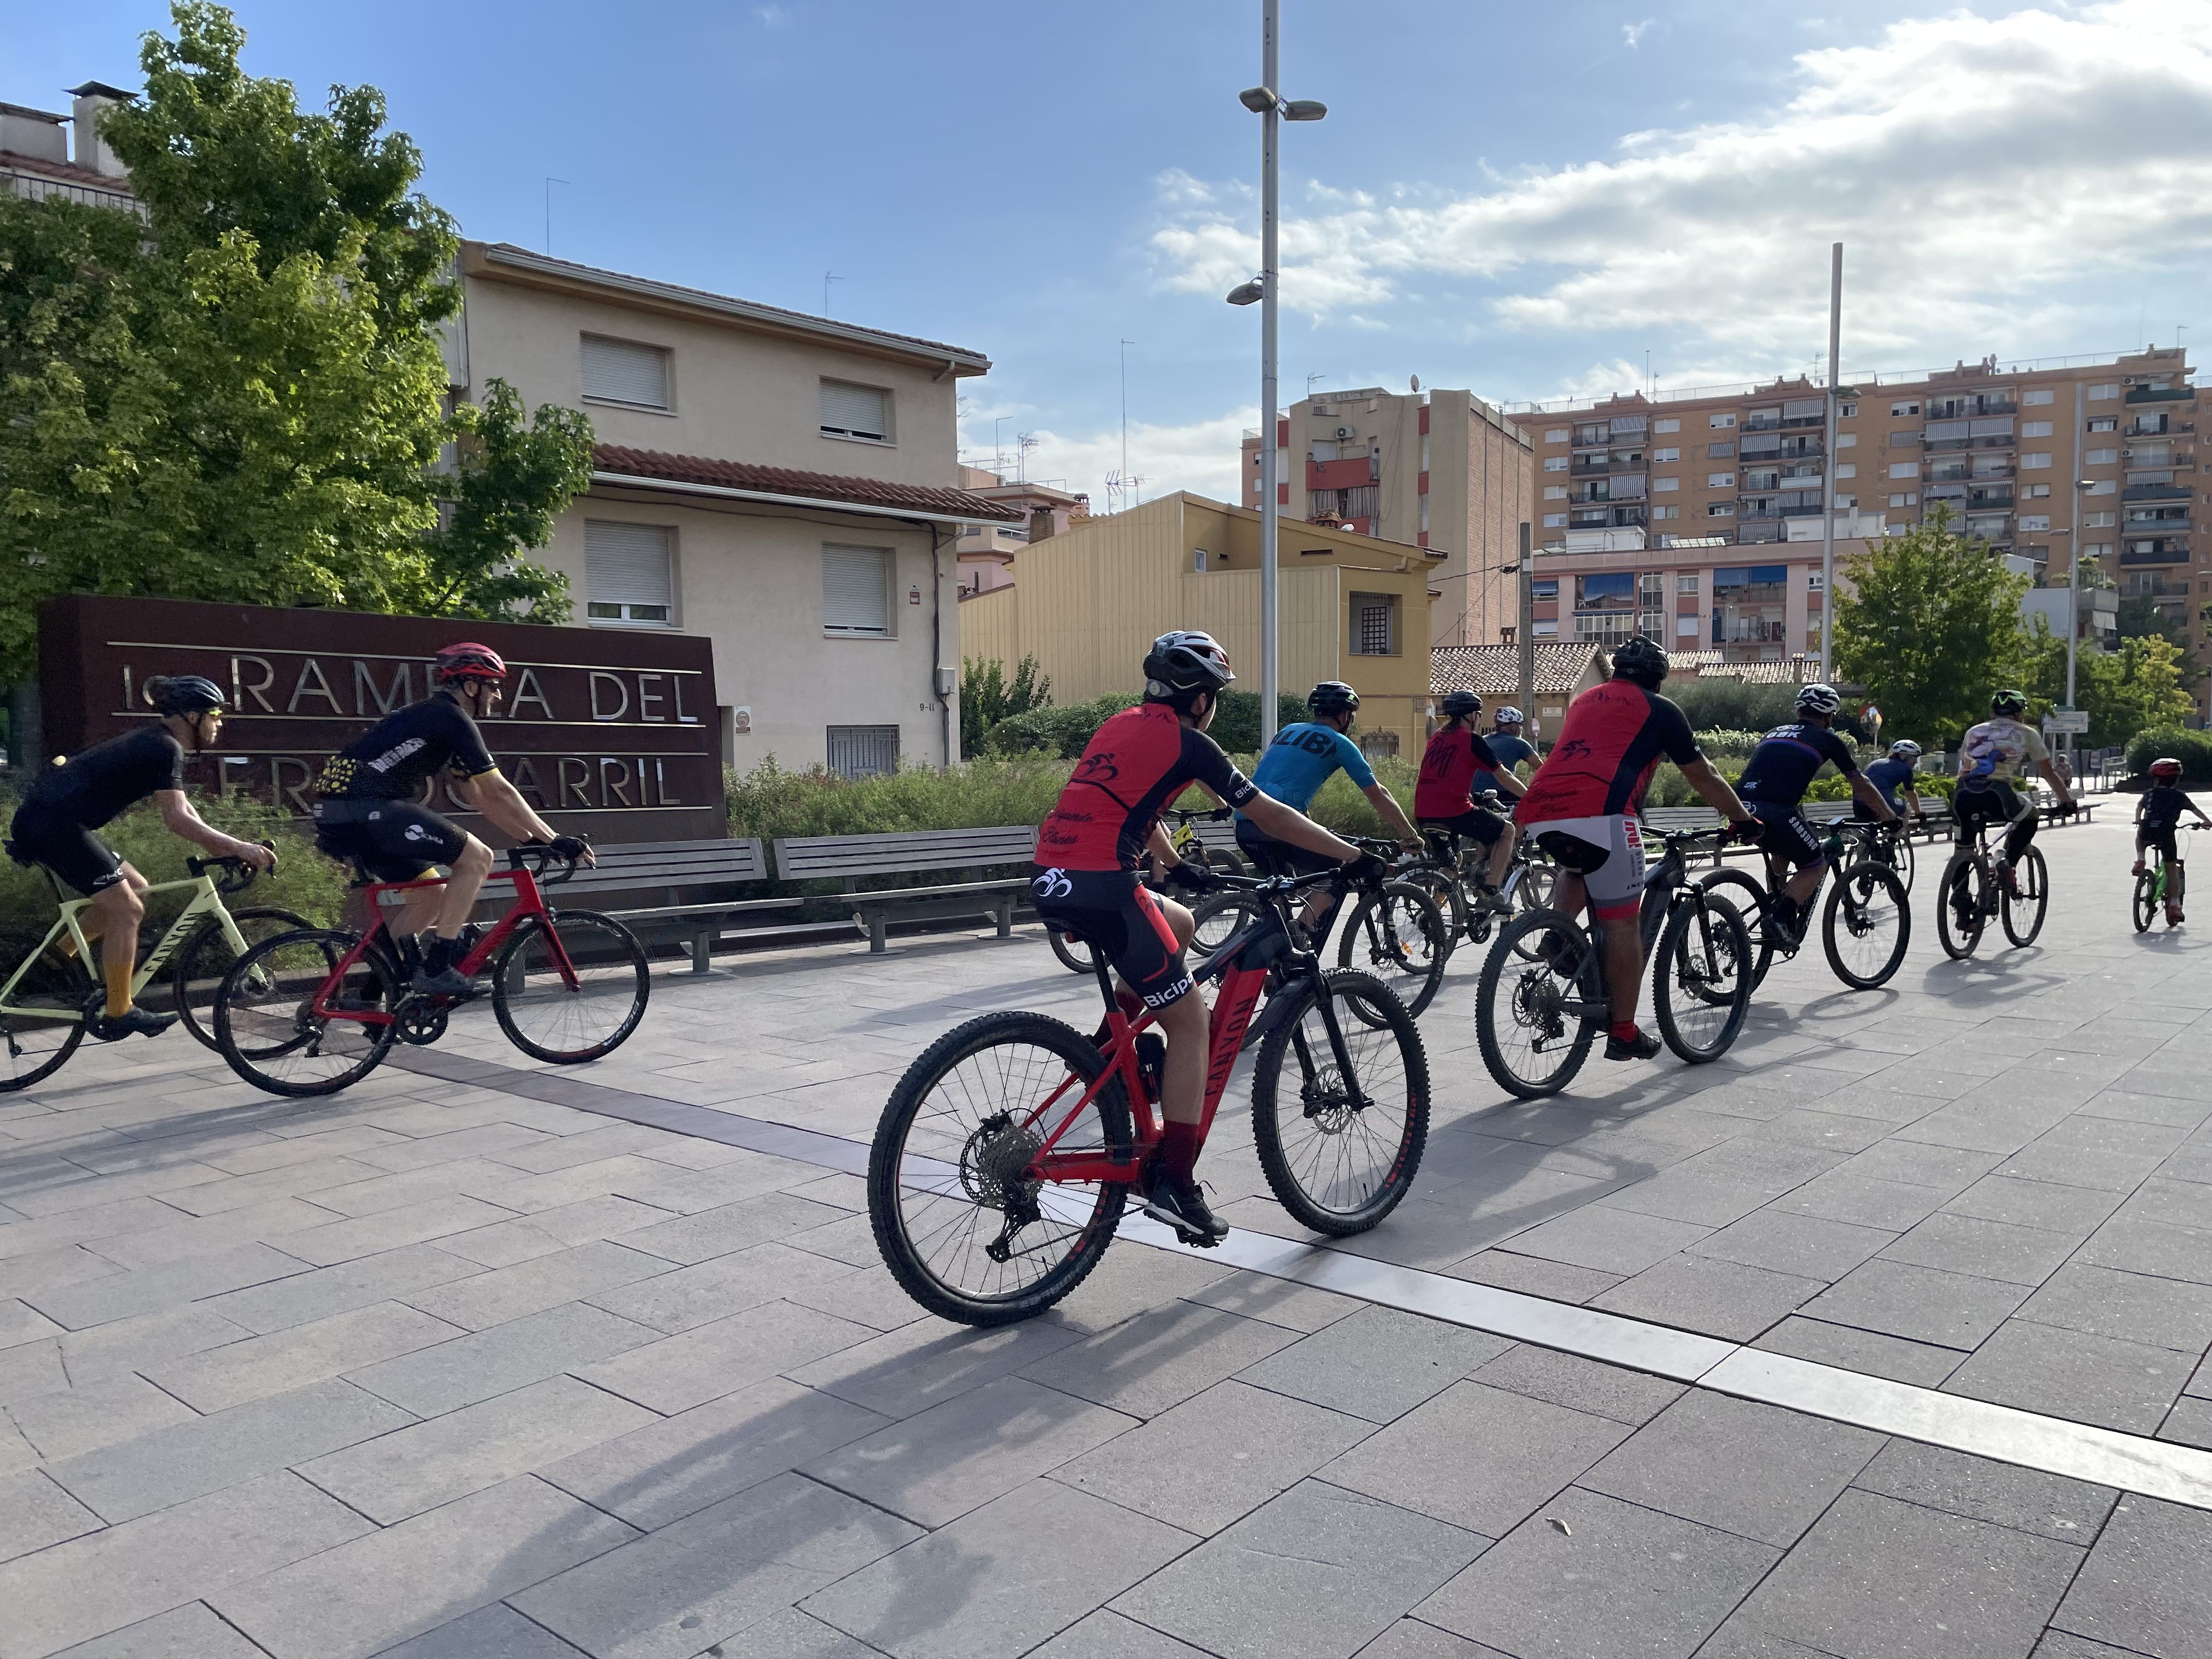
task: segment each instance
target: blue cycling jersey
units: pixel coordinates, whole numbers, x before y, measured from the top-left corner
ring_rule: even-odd
[[[1520,737],[1492,733],[1486,738],[1491,750],[1504,763],[1506,773],[1510,775],[1514,767],[1522,762],[1535,763],[1538,754],[1533,744]],[[1503,794],[1498,781],[1499,775],[1486,769],[1478,769],[1471,782],[1472,793],[1478,795],[1486,791],[1495,791]]]
[[[1304,812],[1330,774],[1341,768],[1363,790],[1376,782],[1372,769],[1355,743],[1332,727],[1312,722],[1301,722],[1282,728],[1255,766],[1251,781],[1264,794]]]
[[[1901,810],[1899,789],[1914,776],[1915,768],[1911,761],[1899,758],[1885,757],[1863,768],[1863,775],[1876,787],[1893,811]]]

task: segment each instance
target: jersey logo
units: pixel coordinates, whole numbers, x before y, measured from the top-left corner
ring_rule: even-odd
[[[1118,768],[1111,753],[1085,757],[1076,769],[1075,776],[1078,780],[1088,782],[1103,783],[1118,778]]]
[[[1551,759],[1578,759],[1589,757],[1593,752],[1591,746],[1586,740],[1577,738],[1563,741],[1555,747]]]
[[[1040,898],[1066,897],[1073,892],[1073,881],[1063,869],[1053,868],[1046,870],[1032,879],[1031,886]]]

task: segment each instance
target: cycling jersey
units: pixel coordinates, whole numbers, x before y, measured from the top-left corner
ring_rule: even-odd
[[[1813,721],[1797,720],[1778,726],[1764,734],[1735,786],[1738,796],[1747,804],[1754,802],[1791,806],[1801,800],[1822,764],[1832,763],[1846,778],[1856,778],[1860,772],[1850,744],[1838,733]]]
[[[1113,715],[1094,734],[1051,812],[1040,827],[1035,858],[1039,867],[1073,871],[1136,870],[1147,840],[1163,812],[1193,781],[1204,785],[1228,805],[1244,807],[1260,793],[1206,734],[1183,725],[1170,705],[1152,702]]]
[[[1958,775],[1961,787],[1979,787],[1992,781],[2028,776],[2033,768],[2049,763],[2049,751],[2040,734],[2032,726],[2007,716],[1998,716],[1968,729],[1962,742]]]
[[[1893,811],[1901,811],[1899,790],[1908,786],[1915,773],[1915,764],[1910,760],[1887,757],[1873,763],[1863,769],[1863,774],[1881,793],[1884,799]]]
[[[1590,818],[1638,811],[1653,772],[1662,757],[1682,765],[1703,757],[1686,718],[1674,703],[1631,681],[1614,678],[1584,691],[1569,707],[1557,740],[1515,808],[1514,819],[1522,826],[1556,820]]]
[[[431,774],[442,769],[455,778],[469,779],[496,769],[476,722],[451,692],[441,690],[423,701],[402,708],[379,722],[328,760],[315,787],[324,799],[400,799],[411,797]]]
[[[2143,828],[2171,830],[2179,824],[2185,811],[2191,811],[2191,805],[2185,791],[2175,786],[2153,785],[2142,796],[2139,823]]]
[[[185,751],[166,728],[154,724],[91,748],[40,774],[23,796],[22,807],[50,820],[63,820],[88,830],[101,827],[129,807],[158,791],[183,789]]]
[[[1304,813],[1323,783],[1340,767],[1362,790],[1371,787],[1376,781],[1370,764],[1355,743],[1334,728],[1315,722],[1301,722],[1282,728],[1257,763],[1250,781],[1259,791]]]
[[[1474,778],[1482,771],[1496,772],[1505,764],[1486,738],[1468,728],[1448,726],[1431,736],[1424,755],[1416,787],[1415,815],[1417,818],[1443,819],[1471,810]]]
[[[1495,770],[1486,769],[1477,771],[1472,785],[1474,793],[1492,790],[1504,793],[1498,782],[1499,776],[1514,776],[1513,769],[1524,761],[1534,764],[1537,758],[1536,750],[1525,738],[1493,732],[1484,739],[1502,764]]]

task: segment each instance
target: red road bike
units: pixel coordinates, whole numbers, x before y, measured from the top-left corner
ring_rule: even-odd
[[[1006,1011],[979,1017],[944,1035],[911,1064],[889,1099],[872,1148],[867,1193],[875,1238],[892,1273],[921,1306],[945,1318],[984,1327],[1039,1315],[1076,1288],[1108,1249],[1144,1161],[1162,1138],[1156,1111],[1164,1045],[1147,1013],[1132,1018],[1116,1001],[1108,969],[1094,949],[1091,964],[1107,1010],[1103,1039],[1042,1013]],[[1333,872],[1233,884],[1255,896],[1255,915],[1194,972],[1200,988],[1218,987],[1211,1012],[1203,1126],[1209,1133],[1239,1054],[1255,1046],[1249,1127],[1268,1188],[1294,1218],[1318,1233],[1348,1237],[1379,1224],[1411,1188],[1426,1139],[1430,1088],[1425,1049],[1413,1016],[1387,984],[1364,971],[1325,969],[1290,930],[1290,905],[1309,889],[1343,880]]]

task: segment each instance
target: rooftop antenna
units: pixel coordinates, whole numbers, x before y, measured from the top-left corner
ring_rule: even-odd
[[[1121,471],[1126,476],[1128,465],[1126,356],[1127,345],[1136,343],[1123,337],[1120,342],[1120,372],[1121,440]]]
[[[1012,417],[1009,416],[994,416],[994,471],[1002,483],[1004,471],[1002,432],[1003,425]]]
[[[1120,500],[1124,489],[1124,475],[1118,471],[1109,472],[1104,480],[1104,494],[1106,497],[1108,514],[1111,515],[1120,510]]]
[[[556,184],[568,187],[569,181],[546,175],[544,181],[544,252],[550,258],[550,189]]]
[[[1306,376],[1307,396],[1309,402],[1312,398],[1315,386],[1318,381],[1330,377],[1324,374],[1310,374]]]
[[[1131,506],[1141,504],[1141,485],[1146,481],[1142,476],[1131,476],[1126,482],[1132,496]]]
[[[1033,433],[1019,433],[1018,436],[1018,448],[1020,483],[1026,484],[1026,460],[1028,453],[1037,446],[1038,441]]]
[[[830,315],[830,284],[837,281],[846,280],[842,276],[825,270],[823,280],[823,314],[826,320]]]

